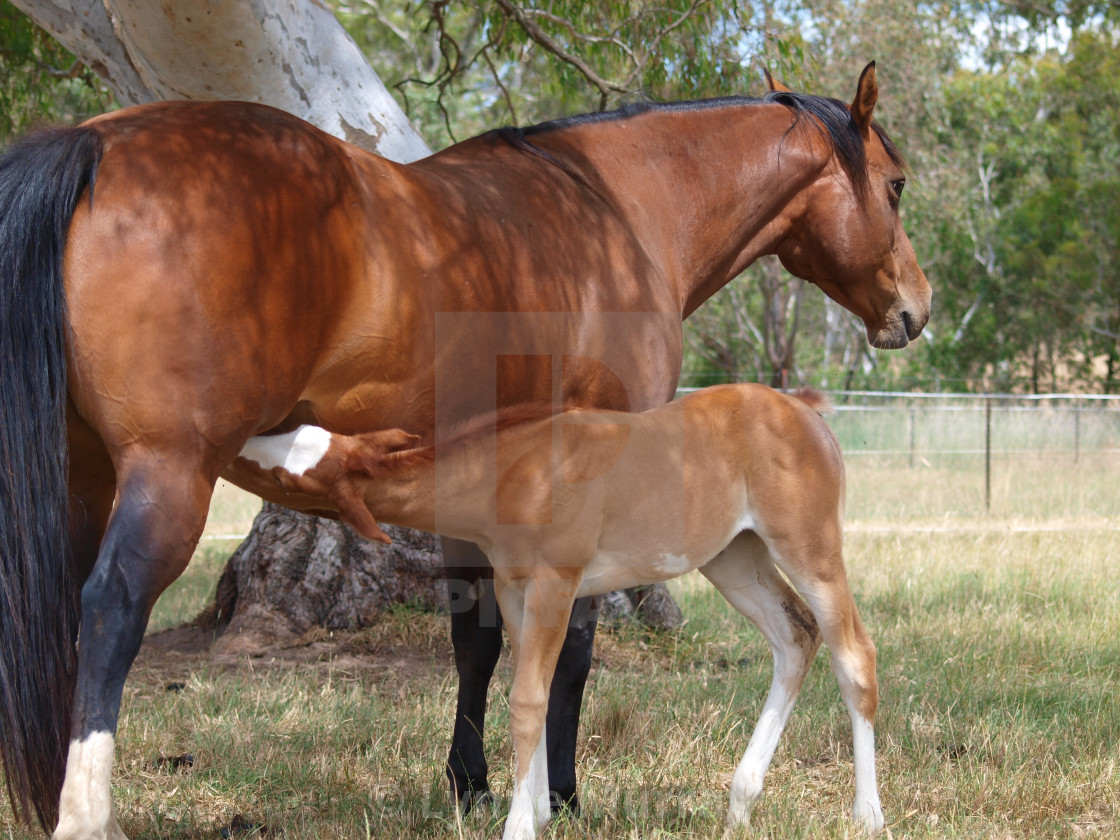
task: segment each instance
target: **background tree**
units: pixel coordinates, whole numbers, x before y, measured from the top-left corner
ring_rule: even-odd
[[[5,0],[0,0],[0,139],[7,139],[24,132],[46,119],[53,121],[72,122],[113,107],[114,98],[104,87],[97,76],[22,12]]]
[[[79,62],[5,2],[0,2],[0,94],[7,133],[23,130],[41,114],[70,121],[109,107],[114,95],[124,104],[167,96],[263,99],[326,126],[335,133],[397,158],[423,154],[408,121],[433,148],[504,123],[526,124],[559,115],[610,107],[633,97],[682,98],[762,92],[761,68],[767,66],[794,88],[841,95],[868,58],[878,58],[882,95],[877,117],[903,145],[914,171],[903,204],[906,224],[935,291],[935,317],[920,343],[901,355],[874,352],[852,317],[769,262],[761,262],[702,308],[687,324],[686,384],[746,379],[832,387],[1029,390],[1116,390],[1120,360],[1120,13],[1114,3],[1083,0],[902,0],[798,0],[752,3],[735,0],[674,0],[663,4],[514,0],[338,0],[331,11],[309,0],[270,3],[267,25],[263,2],[153,4],[136,0],[16,0],[18,4],[79,57]],[[268,592],[267,570],[304,537],[269,537],[257,531],[242,555],[241,591]],[[315,528],[309,554],[327,559],[326,543],[346,544],[336,526],[270,511],[276,534]],[[343,554],[335,566],[307,567],[308,580],[353,580],[366,560]],[[358,607],[298,621],[365,622],[369,612]],[[376,66],[407,115],[390,102],[370,65]],[[397,562],[398,593],[418,591],[421,581],[402,581]],[[413,562],[430,589],[432,565]],[[406,151],[393,151],[392,138],[402,139]]]

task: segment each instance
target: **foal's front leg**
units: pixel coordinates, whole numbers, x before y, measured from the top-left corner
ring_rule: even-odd
[[[503,623],[494,600],[492,571],[486,555],[472,543],[442,537],[441,544],[448,582],[461,597],[452,604],[451,631],[459,682],[454,730],[446,770],[452,793],[463,814],[492,800],[482,739],[489,684],[501,652]],[[567,810],[578,814],[579,806],[574,761],[583,692],[590,669],[596,623],[594,598],[580,599],[572,612],[580,619],[569,626],[553,677],[547,720],[549,786],[553,811]]]
[[[510,696],[510,725],[515,757],[514,790],[502,840],[534,840],[550,819],[551,813],[547,766],[546,718],[550,687],[558,658],[567,632],[577,583],[551,575],[505,581],[499,574],[497,582],[499,603],[510,635],[514,666],[514,676]]]

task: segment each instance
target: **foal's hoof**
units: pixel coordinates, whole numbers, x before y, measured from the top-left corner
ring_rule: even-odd
[[[853,820],[860,829],[868,836],[873,837],[879,835],[883,830],[885,826],[884,818],[880,804],[877,799],[865,802],[857,802],[853,810]]]
[[[470,789],[460,798],[458,803],[461,814],[466,817],[474,808],[483,808],[491,806],[494,801],[493,793],[487,788],[477,790]]]
[[[549,793],[551,816],[554,818],[563,815],[568,815],[573,818],[578,818],[580,814],[580,806],[578,794],[575,791],[570,794],[564,794],[550,789]]]

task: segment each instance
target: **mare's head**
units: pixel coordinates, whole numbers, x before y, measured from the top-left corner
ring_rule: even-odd
[[[770,80],[772,91],[766,99],[793,107],[802,130],[810,118],[828,134],[835,160],[803,193],[793,225],[776,252],[789,272],[812,283],[863,320],[870,343],[877,348],[898,349],[917,338],[929,318],[932,293],[900,220],[899,207],[906,180],[904,163],[898,150],[872,118],[878,95],[874,61],[862,73],[851,105],[819,97],[800,96]]]

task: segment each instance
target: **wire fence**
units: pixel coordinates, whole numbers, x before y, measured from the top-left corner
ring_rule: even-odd
[[[1008,395],[910,394],[883,392],[836,392],[831,395],[837,410],[832,421],[852,471],[871,467],[940,470],[983,476],[983,511],[999,510],[1037,516],[1080,515],[1104,512],[1112,516],[1118,487],[1107,480],[1120,478],[1120,397],[1095,395]],[[1068,499],[1072,495],[1083,501],[1076,506],[1046,502],[1047,494],[1039,491],[1040,484]],[[1094,501],[1085,491],[1100,483],[1103,497]],[[1036,499],[1033,506],[1022,504],[1026,496]]]
[[[836,410],[828,419],[840,439],[849,473],[849,515],[888,519],[970,515],[985,513],[1046,519],[1077,517],[1112,518],[1120,524],[1120,396],[1051,394],[1039,395],[912,393],[904,392],[826,391]]]

